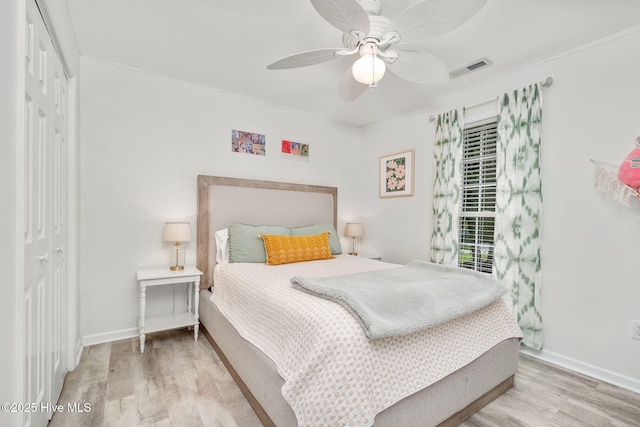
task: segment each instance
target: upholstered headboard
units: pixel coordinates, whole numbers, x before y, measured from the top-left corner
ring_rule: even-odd
[[[241,223],[261,225],[283,225],[291,227],[318,224],[332,224],[337,227],[337,188],[320,186],[209,176],[200,175],[198,179],[197,259],[197,266],[203,273],[201,288],[206,288],[213,285],[213,270],[216,264],[215,232],[234,223]]]

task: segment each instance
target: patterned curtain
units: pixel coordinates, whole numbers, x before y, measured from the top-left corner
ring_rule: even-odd
[[[541,349],[543,344],[542,322],[539,309],[540,305],[541,272],[540,251],[541,244],[540,233],[540,225],[543,205],[541,187],[540,157],[542,102],[542,93],[540,85],[536,84],[504,95],[499,99],[498,112],[496,216],[495,223],[494,276],[504,284],[512,288],[514,311],[524,335],[523,344],[534,349]]]
[[[431,244],[431,262],[448,265],[457,265],[459,248],[458,239],[458,216],[460,201],[461,168],[463,124],[463,109],[458,109],[453,111],[440,114],[437,119],[436,130],[436,138],[434,152],[434,170],[433,213],[434,223]]]

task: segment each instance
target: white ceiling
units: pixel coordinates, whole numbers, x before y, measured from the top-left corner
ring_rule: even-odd
[[[422,105],[450,93],[508,73],[513,70],[640,24],[640,0],[488,0],[487,5],[473,18],[451,33],[424,42],[424,49],[442,59],[451,72],[483,56],[494,62],[492,66],[441,85],[422,85],[402,80],[390,73],[386,74],[375,91],[367,91],[353,103],[345,103],[338,97],[338,86],[341,78],[354,60],[352,56],[309,67],[287,70],[265,70],[267,65],[285,56],[314,49],[342,47],[342,33],[321,18],[308,0],[67,0],[78,45],[82,55],[237,94],[298,110],[333,121],[358,126],[381,120]],[[421,0],[383,0],[383,16],[392,17]]]

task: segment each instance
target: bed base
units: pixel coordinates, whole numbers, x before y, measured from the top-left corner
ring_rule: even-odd
[[[426,388],[401,400],[378,414],[375,419],[374,427],[409,426],[436,426],[441,427],[456,426],[515,385],[515,374],[518,362],[519,340],[514,338],[502,342],[468,365]],[[203,333],[223,362],[265,427],[296,427],[297,423],[294,413],[282,396],[280,390],[284,382],[277,372],[273,361],[257,348],[242,338],[211,301],[209,290],[200,292],[200,319]]]

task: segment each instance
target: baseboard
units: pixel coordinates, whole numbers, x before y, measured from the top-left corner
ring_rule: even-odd
[[[640,393],[640,380],[613,372],[575,359],[552,352],[544,350],[538,351],[522,347],[520,351],[522,353],[541,360],[594,378],[631,391],[636,393]]]
[[[135,337],[139,335],[139,329],[136,327],[132,328],[96,334],[88,335],[82,337],[82,343],[83,347],[110,342],[131,338]]]

